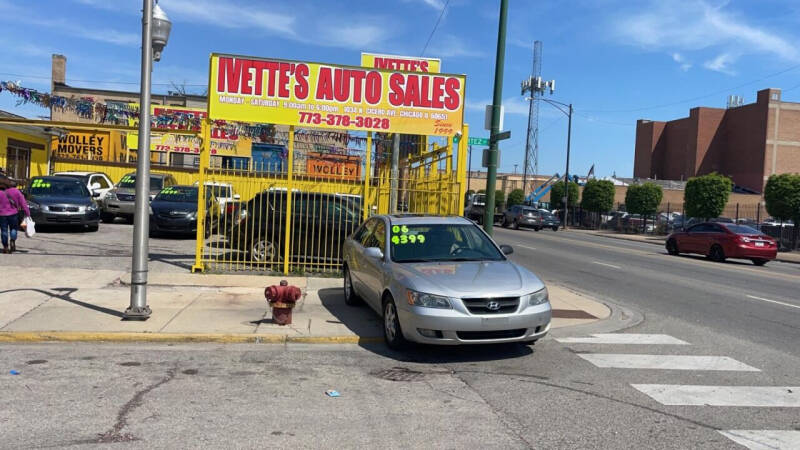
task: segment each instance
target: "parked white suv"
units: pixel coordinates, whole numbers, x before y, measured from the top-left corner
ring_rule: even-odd
[[[95,198],[98,203],[102,203],[104,201],[107,194],[113,188],[114,184],[106,174],[101,172],[85,172],[73,171],[71,172],[62,172],[54,173],[53,176],[59,176],[73,178],[81,180],[86,186],[91,193],[99,193],[99,196]]]

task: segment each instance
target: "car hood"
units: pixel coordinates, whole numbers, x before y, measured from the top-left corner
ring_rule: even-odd
[[[151,207],[154,212],[163,212],[178,211],[187,213],[194,212],[198,209],[196,203],[177,202],[161,201],[151,201]]]
[[[135,195],[136,193],[135,188],[115,188],[114,191],[118,194],[131,195]],[[154,195],[160,193],[160,189],[151,189],[149,194]]]
[[[88,198],[83,197],[65,196],[32,196],[29,200],[42,205],[64,205],[87,206],[92,205],[93,202]]]
[[[535,274],[512,262],[507,260],[502,261],[439,262],[431,263],[396,263],[399,270],[399,275],[404,279],[403,283],[409,288],[423,292],[460,298],[469,297],[514,296],[523,295],[538,291],[545,286]]]

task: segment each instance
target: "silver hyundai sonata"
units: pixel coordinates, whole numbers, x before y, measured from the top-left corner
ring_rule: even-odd
[[[514,250],[509,246],[499,246],[481,229],[465,218],[412,215],[383,215],[373,217],[360,226],[344,243],[344,293],[347,304],[354,305],[365,302],[383,317],[385,341],[391,348],[403,348],[408,341],[435,344],[477,344],[503,342],[521,342],[531,344],[545,335],[550,328],[551,308],[546,287],[537,276],[506,258]]]

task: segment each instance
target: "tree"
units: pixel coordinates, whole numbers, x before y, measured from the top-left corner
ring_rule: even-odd
[[[643,227],[646,232],[646,225],[647,216],[656,213],[663,197],[663,192],[661,186],[649,182],[644,184],[628,186],[625,202],[627,211],[633,214],[638,214],[644,216]]]
[[[613,182],[606,180],[601,180],[591,179],[586,182],[582,193],[581,206],[584,210],[597,213],[603,213],[609,211],[613,208],[613,204],[615,195],[615,188]]]
[[[550,191],[550,209],[563,209],[564,205],[563,206],[564,188],[564,181],[560,181],[553,184]],[[577,183],[571,182],[569,184],[569,207],[572,208],[578,205],[579,192]]]
[[[495,195],[495,208],[501,208],[503,205],[505,201],[505,195],[504,191],[500,190],[496,190]]]
[[[724,209],[728,201],[729,195],[732,190],[732,182],[730,178],[720,175],[715,172],[704,176],[690,178],[687,183],[684,194],[684,206],[687,217],[691,217],[702,218],[706,220],[718,217]]]
[[[772,216],[782,221],[792,220],[794,223],[792,241],[792,248],[796,248],[800,226],[800,174],[782,174],[780,175],[772,175],[768,180],[765,188],[764,195],[767,212]]]
[[[508,197],[507,204],[508,207],[523,204],[525,200],[525,195],[523,189],[515,189],[510,192]]]

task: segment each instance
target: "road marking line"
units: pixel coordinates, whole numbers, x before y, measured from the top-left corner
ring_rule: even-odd
[[[772,300],[760,297],[750,295],[746,295],[746,297],[753,299],[762,301],[781,305],[794,308],[800,309],[800,306],[788,303]]]
[[[592,263],[617,269],[621,269],[621,267],[619,266],[614,265],[606,263],[595,261],[592,262]]]
[[[795,449],[800,448],[800,431],[788,430],[718,430],[719,433],[739,444],[753,450]]]
[[[800,407],[800,387],[794,386],[720,386],[686,385],[644,384],[632,384],[631,386],[652,398],[663,405],[674,406],[720,406],[743,407]]]
[[[535,249],[537,248],[528,246],[522,245],[517,245],[515,246],[531,250],[537,250]]]
[[[603,333],[599,334],[593,334],[588,337],[578,337],[556,338],[557,342],[568,344],[635,344],[658,345],[690,345],[689,343],[664,334],[645,334],[623,333]]]
[[[739,371],[760,372],[760,370],[731,358],[719,356],[664,355],[630,354],[583,354],[579,353],[578,356],[601,368],[647,369],[668,370],[696,370],[719,371]]]

